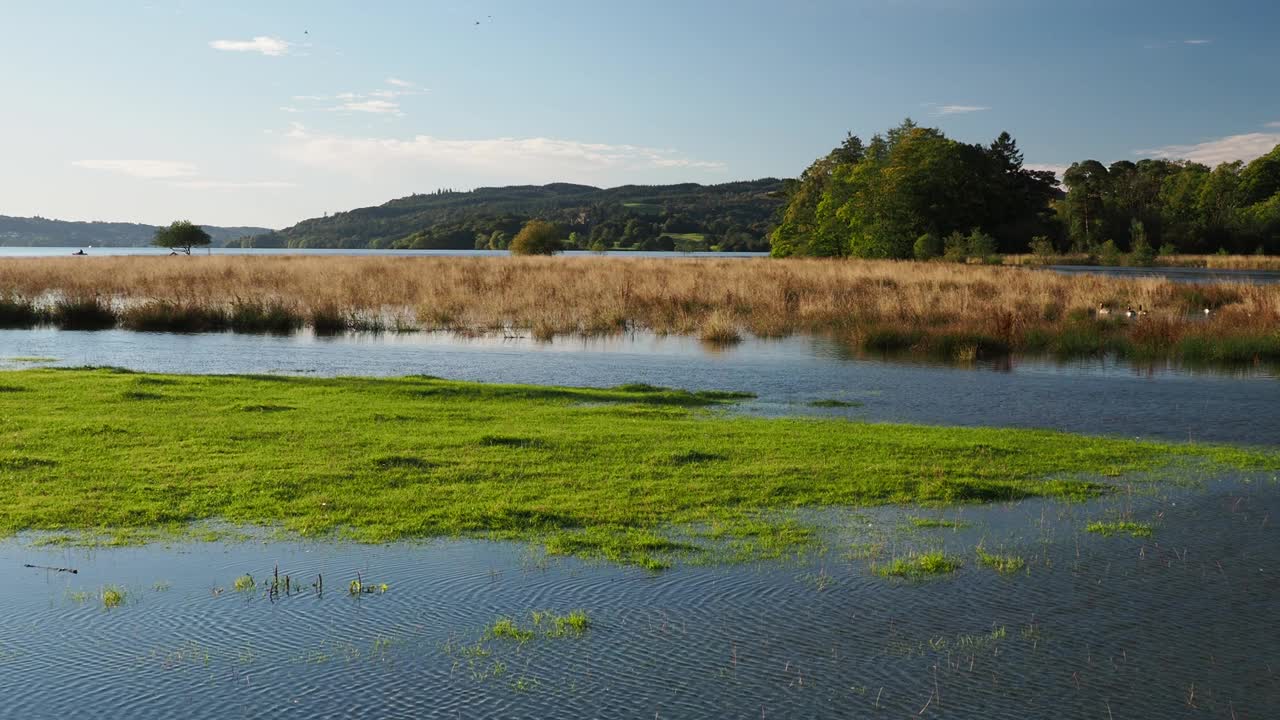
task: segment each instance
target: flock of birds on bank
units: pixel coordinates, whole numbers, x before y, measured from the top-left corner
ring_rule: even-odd
[[[1126,306],[1124,311],[1116,311],[1116,314],[1127,319],[1134,319],[1148,316],[1149,312],[1144,306],[1140,305],[1135,309],[1131,306]],[[1100,304],[1094,313],[1099,317],[1106,317],[1112,315],[1113,311],[1104,304]],[[1202,309],[1203,316],[1208,316],[1212,314],[1211,308],[1206,307]]]

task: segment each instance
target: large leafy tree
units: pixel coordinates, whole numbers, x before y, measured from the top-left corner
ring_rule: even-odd
[[[512,254],[519,255],[551,255],[561,250],[563,233],[555,224],[541,220],[531,220],[525,224],[509,245],[509,249]]]
[[[189,255],[194,247],[203,247],[211,245],[211,236],[202,228],[186,220],[176,221],[165,227],[157,229],[152,242],[154,246],[166,248]]]
[[[938,129],[921,127],[909,119],[865,145],[852,134],[841,145],[814,163],[799,179],[788,186],[788,203],[772,236],[773,255],[852,256],[876,258],[905,258],[913,256],[916,240],[923,235],[941,237],[953,232],[982,228],[995,235],[1003,249],[1016,249],[1044,227],[1054,189],[1052,176],[1024,169],[1016,142],[1005,132],[988,147],[965,144],[948,138]]]

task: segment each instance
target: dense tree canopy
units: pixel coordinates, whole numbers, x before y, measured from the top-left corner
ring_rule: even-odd
[[[766,179],[713,185],[624,186],[610,189],[563,183],[546,185],[480,188],[469,192],[446,190],[400,198],[376,207],[361,208],[304,221],[290,228],[253,238],[248,244],[258,247],[333,247],[441,249],[505,249],[508,242],[530,218],[553,222],[564,231],[564,237],[577,233],[576,249],[604,249],[765,250],[781,198],[782,180]]]
[[[1154,253],[1280,252],[1280,146],[1249,163],[1224,163],[1213,169],[1194,162],[1153,159],[1115,162],[1108,166],[1093,159],[1075,163],[1064,173],[1065,196],[1049,172],[1027,170],[1014,140],[1005,132],[987,147],[952,141],[937,129],[920,127],[909,120],[865,144],[850,134],[841,145],[812,164],[798,180],[786,182],[787,203],[771,236],[774,255],[928,258],[942,254],[953,259],[1032,250],[1044,254],[1070,251],[1099,255],[1132,252],[1137,259],[1154,259]]]
[[[213,239],[203,228],[185,220],[172,222],[169,226],[156,229],[152,244],[156,246],[184,252],[189,255],[193,247],[209,246]]]
[[[1031,236],[1049,232],[1053,224],[1049,204],[1055,193],[1053,174],[1025,169],[1015,141],[1005,132],[988,147],[965,144],[949,139],[938,129],[920,127],[910,120],[865,144],[850,134],[841,145],[811,165],[798,180],[787,184],[788,202],[772,238],[772,252],[778,256],[851,256],[875,258],[907,258],[936,246],[934,242],[920,242],[925,236],[937,238],[963,232],[994,238],[998,250],[1008,252],[1024,247]]]
[[[1163,252],[1208,253],[1220,250],[1237,253],[1280,252],[1280,145],[1246,165],[1240,162],[1224,163],[1212,169],[1200,163],[1159,159],[1114,162],[1108,167],[1093,159],[1073,164],[1063,176],[1068,196],[1057,206],[1066,230],[1061,250],[1093,252],[1110,240],[1120,250],[1133,249],[1135,244],[1163,248]]]

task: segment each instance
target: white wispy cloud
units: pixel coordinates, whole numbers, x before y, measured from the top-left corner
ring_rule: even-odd
[[[373,177],[387,169],[462,169],[504,178],[556,178],[593,176],[604,171],[658,169],[723,170],[724,164],[684,156],[676,151],[624,144],[593,143],[541,137],[526,138],[446,139],[417,134],[409,139],[347,136],[314,132],[296,122],[285,136],[287,141],[278,150],[283,157],[304,165],[338,171],[362,177]]]
[[[294,183],[279,181],[245,181],[223,180],[202,177],[198,167],[190,162],[166,160],[74,160],[72,165],[86,169],[112,172],[150,181],[161,181],[165,185],[187,189],[217,190],[238,189],[274,189],[294,187]]]
[[[1188,45],[1201,45],[1210,44],[1212,41],[1208,39],[1189,39],[1182,41]]]
[[[1156,148],[1136,150],[1133,154],[1151,157],[1188,160],[1212,166],[1225,162],[1240,160],[1247,162],[1269,152],[1280,143],[1280,133],[1249,133],[1224,137],[1195,144],[1181,145],[1170,145]]]
[[[399,104],[391,101],[379,99],[373,99],[369,100],[351,100],[331,109],[336,110],[377,114],[389,114],[402,115]]]
[[[172,186],[186,189],[219,190],[264,189],[282,189],[296,187],[296,183],[281,181],[237,181],[215,180],[191,180],[171,183]]]
[[[325,107],[312,106],[312,110],[368,113],[400,116],[404,115],[398,99],[402,97],[425,94],[427,90],[417,88],[410,82],[396,78],[388,78],[387,84],[391,86],[364,92],[341,92],[330,95],[294,95],[291,99],[297,102],[314,104],[327,103]],[[294,112],[302,112],[298,108]]]
[[[266,56],[278,57],[289,54],[291,43],[277,37],[263,36],[258,36],[248,40],[215,40],[208,43],[210,47],[217,50],[233,52],[256,52]]]
[[[166,179],[192,176],[197,174],[197,167],[190,163],[180,161],[127,159],[125,160],[79,160],[71,162],[73,166],[87,169],[112,172],[145,179]]]
[[[965,114],[990,110],[991,108],[987,106],[969,105],[953,104],[937,106],[936,114],[941,115]]]
[[[1280,121],[1275,121],[1271,122],[1265,123],[1265,127],[1272,128],[1280,128]]]

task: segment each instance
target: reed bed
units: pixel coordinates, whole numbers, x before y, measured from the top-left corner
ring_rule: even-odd
[[[1152,267],[1192,268],[1224,270],[1280,271],[1280,256],[1270,255],[1195,255],[1178,254],[1174,255],[1161,255],[1154,258]],[[1099,257],[1086,254],[1074,254],[1043,256],[1031,254],[1004,255],[1001,259],[1005,265],[1097,265],[1100,261]],[[1122,260],[1131,259],[1123,256]]]
[[[71,329],[115,327],[146,331],[292,332],[307,325],[318,332],[435,330],[471,334],[526,331],[542,341],[569,335],[606,335],[639,330],[697,336],[711,343],[733,343],[745,336],[829,335],[846,340],[863,352],[918,353],[959,361],[1024,352],[1076,356],[1102,353],[1213,362],[1280,361],[1280,285],[1234,284],[1190,285],[1149,278],[1067,276],[1029,268],[883,261],[564,258],[280,257],[133,257],[16,259],[0,262],[0,326],[27,327],[44,324]],[[1127,308],[1144,310],[1142,316],[1126,317]]]

